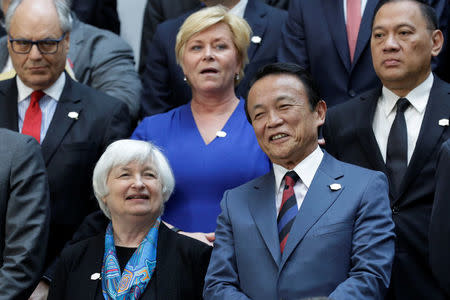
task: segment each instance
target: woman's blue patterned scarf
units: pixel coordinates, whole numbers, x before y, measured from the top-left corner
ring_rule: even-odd
[[[128,262],[122,274],[121,273],[119,264],[117,259],[114,241],[112,223],[108,224],[105,237],[105,249],[102,270],[102,289],[103,295],[106,300],[125,300],[138,299],[143,293],[153,274],[156,264],[156,255],[158,231],[159,225],[161,220],[158,218],[155,223]]]

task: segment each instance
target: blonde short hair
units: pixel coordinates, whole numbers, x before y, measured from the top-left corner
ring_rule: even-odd
[[[244,75],[244,68],[248,61],[248,57],[247,50],[250,43],[251,29],[248,23],[242,18],[229,13],[228,9],[220,5],[210,7],[204,8],[190,15],[185,21],[179,30],[176,39],[175,51],[177,62],[179,65],[183,66],[182,58],[184,53],[185,47],[189,39],[196,34],[216,24],[221,23],[228,25],[232,34],[232,39],[238,53],[238,58],[241,63],[241,68],[239,72],[239,80],[234,80],[237,85]]]

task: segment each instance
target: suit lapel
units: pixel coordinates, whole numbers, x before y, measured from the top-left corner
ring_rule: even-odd
[[[0,127],[9,129],[18,132],[18,101],[17,103],[18,94],[16,82],[16,78],[15,78],[2,82],[0,89],[1,100],[0,103]]]
[[[104,250],[104,234],[99,234],[95,239],[94,246],[87,250],[92,256],[93,260],[86,258],[86,260],[94,262],[89,265],[87,269],[84,273],[88,277],[80,279],[85,282],[86,295],[89,295],[88,299],[95,299],[96,294],[98,289],[102,289],[101,281],[102,283],[101,277],[97,279],[91,279],[91,276],[97,272],[101,276],[103,262]]]
[[[280,261],[281,253],[279,243],[278,233],[276,221],[275,191],[274,184],[275,180],[273,171],[260,178],[259,182],[256,182],[253,188],[252,196],[249,200],[249,210],[260,233],[275,262],[278,265]]]
[[[71,118],[67,115],[71,112],[75,112],[81,115],[82,107],[82,102],[81,98],[72,88],[73,82],[66,74],[66,81],[64,89],[57,106],[53,117],[46,135],[42,143],[42,151],[45,163],[48,165],[51,158],[60,145],[63,139],[71,127],[78,120],[75,118]]]
[[[344,14],[343,9],[343,1],[330,0],[321,0],[322,8],[325,14],[325,19],[328,24],[329,30],[337,51],[340,57],[343,64],[348,72],[350,72],[351,65],[350,64],[350,57],[347,37],[346,30]]]
[[[264,43],[264,33],[266,29],[268,20],[266,16],[267,14],[263,4],[258,1],[260,0],[249,0],[245,10],[244,17],[249,24],[251,28],[253,33],[253,37],[260,37],[261,41],[258,43],[251,40],[250,45],[248,51],[248,56],[250,62],[255,54],[261,43]]]
[[[374,134],[372,125],[376,107],[381,90],[377,89],[367,93],[360,98],[361,101],[358,103],[359,111],[356,117],[355,124],[357,135],[361,145],[361,148],[365,154],[367,159],[371,165],[372,169],[382,171],[386,173],[386,167],[377,142]]]
[[[358,60],[365,48],[366,48],[371,36],[371,28],[372,20],[375,8],[378,2],[377,0],[373,1],[369,0],[366,5],[361,21],[355,52],[352,67],[355,66]]]
[[[342,186],[341,190],[333,191],[328,187],[341,177],[344,176],[341,170],[336,167],[334,159],[325,152],[323,159],[318,169],[310,186],[300,209],[292,226],[282,257],[282,259],[279,270],[281,271],[284,265],[294,250],[304,237],[309,230],[320,218],[336,200],[346,186]]]
[[[446,127],[440,126],[438,123],[440,119],[449,119],[450,105],[449,98],[450,90],[444,86],[444,83],[436,76],[434,76],[434,82],[430,94],[417,142],[403,181],[400,188],[401,192],[397,200],[401,197],[401,194],[405,192],[412,181],[416,178],[431,155]]]

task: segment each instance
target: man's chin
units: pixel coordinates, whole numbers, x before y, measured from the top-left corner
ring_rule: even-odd
[[[24,80],[21,78],[24,84],[34,90],[42,90],[46,89],[52,85],[54,83],[47,78],[42,78],[42,76],[38,76],[41,78],[31,78],[28,80]]]

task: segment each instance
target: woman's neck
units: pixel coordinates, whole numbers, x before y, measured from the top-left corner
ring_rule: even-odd
[[[117,220],[112,219],[114,239],[115,246],[119,246],[131,248],[137,248],[146,236],[154,224],[155,220],[148,222],[129,222],[123,219]]]
[[[239,100],[235,95],[234,91],[231,91],[226,94],[217,95],[216,93],[193,93],[193,97],[191,103],[191,109],[194,115],[228,115],[232,113],[239,102]]]

